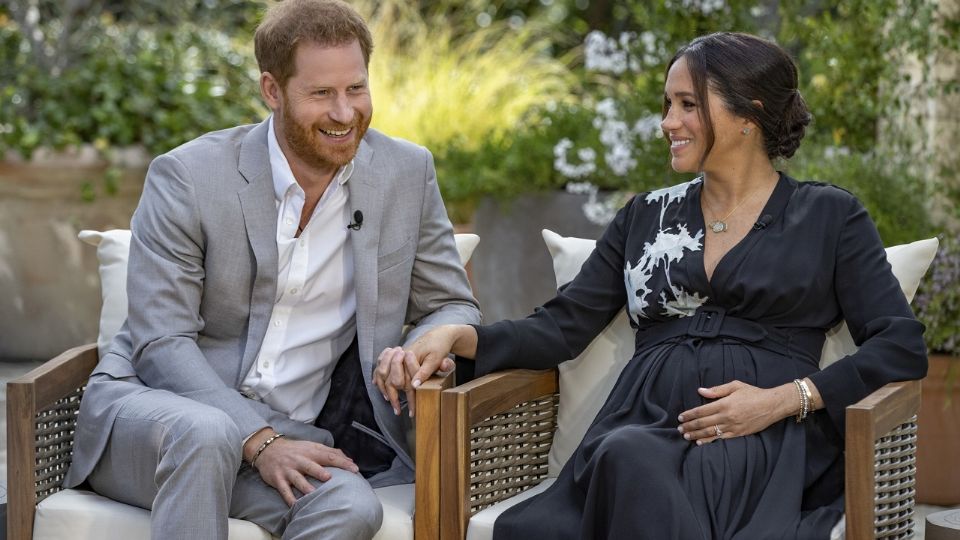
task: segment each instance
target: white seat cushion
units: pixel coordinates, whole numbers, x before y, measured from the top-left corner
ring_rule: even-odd
[[[125,540],[150,539],[150,511],[117,502],[89,491],[73,489],[67,489],[48,497],[38,505],[34,523],[34,540]],[[414,488],[413,483],[382,488],[375,490],[383,506],[383,525],[373,540],[409,540],[413,538],[413,520]],[[229,519],[229,540],[274,540],[268,532],[251,522],[237,519]]]
[[[34,540],[125,540],[150,539],[150,514],[147,510],[117,502],[89,491],[69,489],[59,492],[43,500],[37,507],[34,524]],[[248,521],[229,519],[229,540],[273,540],[272,536],[260,527]]]
[[[471,517],[467,529],[466,540],[492,540],[494,524],[499,515],[511,507],[546,490],[551,485],[555,482],[556,478],[549,478],[536,486],[510,498],[488,507]]]

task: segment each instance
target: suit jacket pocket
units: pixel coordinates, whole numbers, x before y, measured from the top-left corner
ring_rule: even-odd
[[[408,239],[399,248],[378,257],[377,264],[378,273],[381,273],[394,267],[412,258],[413,254],[409,252],[409,247],[412,241]]]

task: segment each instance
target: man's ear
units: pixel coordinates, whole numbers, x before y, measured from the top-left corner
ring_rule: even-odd
[[[280,108],[282,90],[280,84],[270,72],[262,72],[260,76],[260,89],[261,95],[267,105],[270,109],[275,111]]]

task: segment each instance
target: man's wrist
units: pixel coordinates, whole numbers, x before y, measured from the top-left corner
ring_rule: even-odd
[[[250,463],[253,459],[258,448],[268,439],[277,433],[270,427],[266,427],[251,435],[245,440],[242,449],[242,455],[243,461]]]

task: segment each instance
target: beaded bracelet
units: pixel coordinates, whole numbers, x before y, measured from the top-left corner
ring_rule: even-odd
[[[257,460],[267,447],[278,439],[284,437],[284,434],[280,433],[276,433],[267,439],[259,446],[250,462],[251,467],[256,468],[255,464]]]

